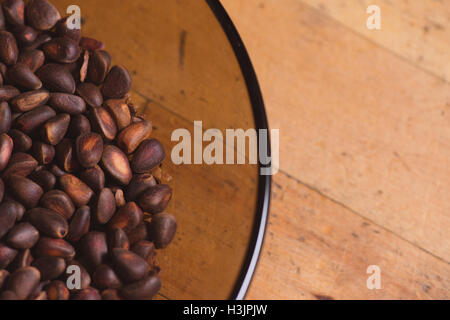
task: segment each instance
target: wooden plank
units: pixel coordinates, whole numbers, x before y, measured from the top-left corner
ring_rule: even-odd
[[[248,48],[259,77],[272,129],[280,128],[280,149],[282,170],[380,225],[389,229],[411,242],[449,261],[450,257],[450,242],[448,236],[450,224],[448,195],[450,191],[450,144],[449,107],[450,87],[442,81],[355,34],[354,32],[296,0],[282,0],[248,1],[225,0],[224,5],[233,18]]]
[[[395,1],[383,0],[377,1],[363,0],[359,1],[353,0],[335,0],[331,1],[315,0],[301,0],[305,3],[319,10],[323,13],[335,19],[349,28],[404,58],[416,65],[448,81],[450,80],[450,66],[449,62],[450,54],[450,28],[447,27],[450,20],[450,3],[446,1],[417,1],[399,0]],[[382,29],[374,31],[367,29],[366,24],[368,16],[366,12],[367,6],[377,4],[381,8]]]
[[[279,174],[275,178],[273,197],[269,226],[261,261],[247,298],[252,299],[431,299],[450,299],[450,265],[436,258],[385,230],[283,174]],[[369,290],[366,285],[369,275],[365,272],[370,265],[378,265],[381,270],[381,290]]]

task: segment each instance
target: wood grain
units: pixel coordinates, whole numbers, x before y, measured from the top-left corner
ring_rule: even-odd
[[[267,237],[259,267],[247,298],[252,299],[410,299],[437,299],[449,297],[450,291],[450,269],[447,263],[400,239],[394,234],[380,227],[283,174],[275,176],[271,212]],[[378,265],[381,270],[381,290],[368,290],[366,283],[369,276],[366,272],[369,265]]]
[[[436,299],[450,299],[450,252],[449,231],[450,151],[450,87],[445,81],[450,75],[448,41],[448,5],[443,1],[381,1],[383,13],[383,31],[369,34],[365,29],[365,1],[265,0],[223,0],[249,51],[261,84],[271,127],[280,129],[281,173],[274,177],[274,191],[269,225],[263,253],[249,293],[248,299]],[[192,131],[192,120],[203,120],[205,128],[248,128],[254,125],[243,77],[224,34],[202,1],[159,1],[135,0],[129,1],[81,1],[86,33],[105,41],[116,62],[127,66],[134,75],[134,101],[156,124],[155,136],[170,150],[173,146],[169,136],[175,128],[184,127]],[[163,169],[174,177],[175,198],[170,209],[180,220],[180,233],[173,246],[160,254],[164,280],[161,298],[221,298],[230,290],[245,252],[246,235],[251,226],[257,173],[253,166],[174,166],[169,161]],[[375,264],[382,269],[382,290],[368,291],[366,268]],[[67,0],[54,1],[62,8],[71,3]]]
[[[418,1],[398,0],[394,1],[384,0],[375,1],[365,0],[356,1],[340,0],[327,1],[319,0],[301,0],[305,3],[338,21],[350,29],[403,58],[411,63],[440,77],[448,82],[450,78],[450,65],[449,61],[450,43],[450,30],[449,26],[450,16],[450,3],[446,1]],[[366,8],[373,4],[377,4],[381,10],[381,18],[382,26],[381,30],[373,31],[367,29],[366,24],[367,17]]]
[[[281,128],[280,139],[281,168],[285,172],[374,222],[392,231],[401,237],[448,261],[450,260],[450,243],[448,236],[450,224],[448,195],[450,191],[449,143],[450,139],[450,87],[443,81],[356,34],[347,28],[296,0],[273,0],[251,1],[223,1],[240,31],[253,59],[265,97],[271,128]]]

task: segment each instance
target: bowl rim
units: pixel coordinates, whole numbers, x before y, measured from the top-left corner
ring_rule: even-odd
[[[255,71],[245,46],[234,24],[219,0],[205,0],[215,15],[227,37],[233,49],[240,66],[243,76],[245,80],[254,116],[255,126],[257,130],[264,129],[270,132],[266,112],[262,95]],[[230,296],[230,300],[243,300],[245,297],[251,282],[258,263],[264,240],[265,232],[267,224],[270,202],[272,177],[268,175],[259,175],[257,202],[254,222],[249,245],[247,251],[240,273]],[[267,138],[268,154],[271,155],[271,147],[269,135]],[[260,138],[258,134],[258,147]],[[260,161],[259,170],[262,166]],[[270,164],[264,167],[272,165]]]

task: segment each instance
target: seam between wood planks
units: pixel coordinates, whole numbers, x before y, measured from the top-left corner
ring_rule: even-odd
[[[303,182],[297,178],[288,173],[283,170],[280,170],[279,173],[284,175],[288,178],[315,192],[327,199],[347,210],[352,213],[378,227],[400,239],[419,249],[425,253],[439,260],[440,261],[450,265],[450,262],[445,260],[444,258],[437,255],[423,248],[417,244],[405,238],[386,227],[377,223],[363,215],[359,213],[350,207],[339,201],[329,196],[313,186]]]
[[[320,15],[329,19],[335,23],[349,31],[353,34],[360,38],[389,53],[393,56],[421,71],[431,76],[436,79],[440,80],[444,83],[450,86],[450,82],[441,76],[417,64],[412,60],[392,50],[388,47],[373,40],[358,31],[353,29],[346,25],[342,22],[334,17],[315,7],[310,5],[311,4],[306,3],[302,0],[300,0],[303,5],[308,8],[312,10]]]
[[[372,220],[343,203],[335,199],[324,193],[315,187],[304,182],[280,168],[279,174],[283,174],[288,178],[319,194],[325,198],[342,207],[346,209],[357,216],[368,221],[374,225],[392,234],[398,238],[404,241],[439,260],[440,261],[450,265],[450,262],[439,256],[425,249],[419,245],[407,239],[396,233],[392,230]],[[140,92],[133,90],[133,91],[147,101],[145,102],[150,103],[154,103],[158,107],[165,110],[170,113],[186,122],[190,123],[192,121],[175,112],[171,109],[163,104],[148,97]],[[441,80],[445,82],[442,78]],[[269,214],[270,216],[270,209]]]

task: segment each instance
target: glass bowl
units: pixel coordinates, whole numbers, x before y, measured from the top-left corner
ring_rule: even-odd
[[[138,111],[153,122],[154,128],[153,136],[161,141],[166,149],[167,157],[162,168],[162,180],[174,188],[174,196],[168,210],[178,218],[179,228],[176,238],[169,248],[158,252],[162,273],[163,286],[157,299],[240,299],[244,297],[254,271],[261,247],[265,228],[270,194],[270,176],[261,176],[258,164],[227,165],[187,164],[175,165],[171,158],[171,152],[178,142],[171,139],[173,132],[178,129],[187,129],[194,137],[194,127],[201,123],[203,131],[214,127],[225,133],[225,129],[267,129],[265,110],[256,77],[244,46],[230,19],[218,1],[96,0],[80,0],[76,3],[81,9],[83,35],[103,41],[115,64],[124,65],[133,76],[132,99]],[[52,0],[64,16],[68,7],[73,4],[73,0]]]

